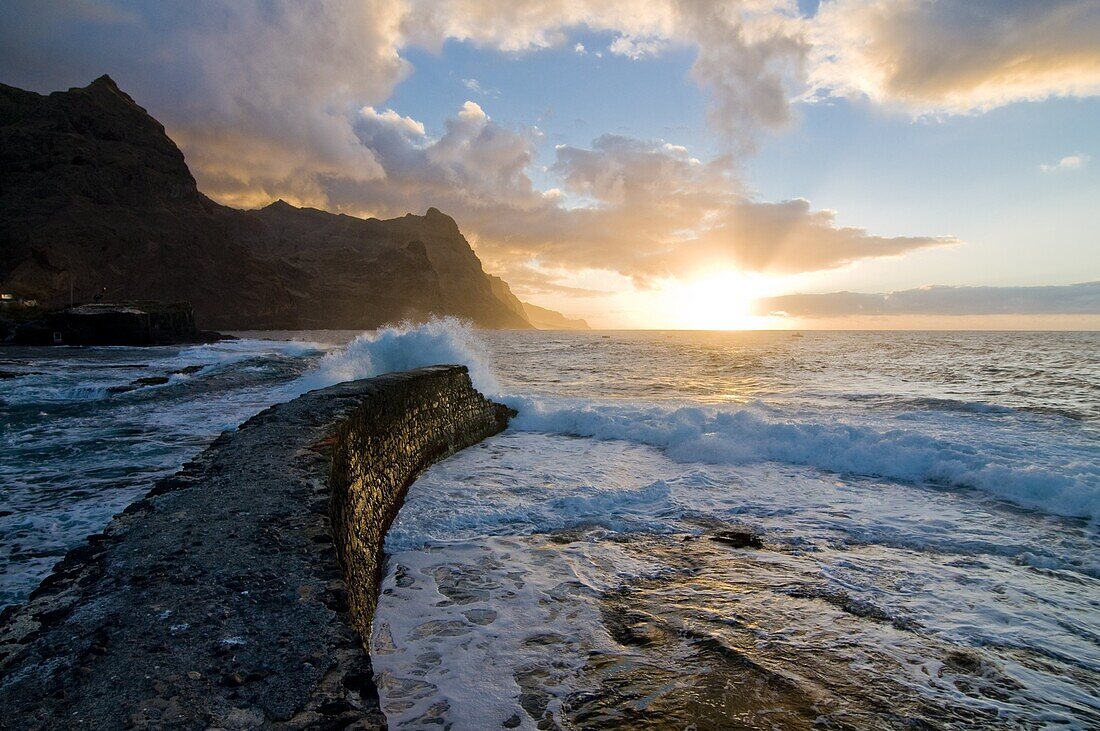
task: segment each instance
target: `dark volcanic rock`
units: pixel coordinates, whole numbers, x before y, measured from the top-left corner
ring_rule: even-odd
[[[227,217],[236,214],[200,194],[180,152],[155,120],[105,76],[87,87],[43,96],[0,85],[0,289],[35,298],[47,305],[68,304],[70,284],[79,302],[106,289],[112,299],[192,301],[201,324],[214,327],[219,314],[235,312],[256,325],[283,322],[293,314],[295,296],[286,288],[294,273],[283,265],[260,261],[231,236]]]
[[[105,290],[112,299],[191,301],[200,326],[221,329],[370,328],[402,319],[422,320],[432,315],[456,315],[485,327],[531,327],[523,314],[496,297],[482,265],[452,219],[436,210],[384,221],[297,208],[281,201],[258,211],[240,211],[217,204],[199,192],[183,156],[156,120],[105,76],[85,87],[43,96],[0,84],[0,289],[56,306],[69,301],[71,287],[79,301]]]
[[[297,328],[365,328],[403,320],[423,320],[434,314],[459,316],[487,328],[530,328],[528,321],[496,297],[489,277],[453,219],[431,207],[424,216],[409,215],[391,220],[363,219],[292,206],[280,200],[262,209],[243,212],[236,237],[264,259],[283,262],[300,271],[313,303],[298,310]]]
[[[34,345],[126,345],[133,346],[212,342],[228,337],[197,329],[190,303],[122,302],[124,303],[81,305],[49,313],[40,320],[22,324],[15,329],[14,341],[21,344]]]
[[[712,540],[737,548],[763,548],[764,544],[760,538],[752,529],[746,528],[737,528],[718,531],[710,536]]]

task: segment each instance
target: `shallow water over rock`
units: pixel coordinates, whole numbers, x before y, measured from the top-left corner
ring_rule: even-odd
[[[1100,613],[1100,583],[1083,557],[1095,552],[1098,538],[1087,523],[1018,510],[973,491],[946,490],[774,464],[685,466],[652,447],[512,431],[433,468],[413,488],[387,542],[391,555],[379,605],[372,648],[384,710],[394,728],[419,728],[434,718],[458,728],[511,727],[534,728],[957,728],[1059,724],[1080,728],[1100,722]]]

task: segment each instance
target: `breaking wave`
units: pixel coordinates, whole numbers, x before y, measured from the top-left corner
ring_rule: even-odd
[[[465,364],[476,388],[513,406],[520,412],[512,428],[525,431],[572,435],[601,440],[620,440],[655,447],[679,462],[741,465],[768,461],[809,467],[840,474],[980,490],[1025,508],[1071,517],[1100,520],[1100,447],[1090,444],[1062,445],[1055,441],[1032,442],[1027,433],[989,422],[911,423],[910,416],[947,411],[978,415],[1011,415],[1019,410],[986,403],[972,403],[930,398],[905,399],[904,410],[890,422],[863,418],[858,410],[841,409],[834,414],[811,411],[779,411],[762,407],[671,406],[629,401],[548,399],[528,396],[503,396],[485,343],[470,325],[449,317],[418,325],[406,323],[359,335],[346,346],[326,353],[310,371],[292,385],[296,394],[337,383],[430,365]]]
[[[468,366],[473,385],[484,394],[499,393],[499,385],[490,365],[491,361],[483,343],[469,324],[453,318],[441,318],[417,325],[405,323],[361,334],[342,348],[329,352],[294,385],[298,394],[346,381],[361,379],[392,372],[398,372],[431,365],[456,364]]]
[[[982,490],[1020,506],[1069,517],[1100,519],[1100,448],[1067,452],[1050,443],[1039,450],[1009,449],[991,439],[983,443],[979,434],[968,434],[966,442],[928,435],[915,430],[832,421],[784,418],[756,409],[725,410],[709,407],[599,403],[566,403],[519,397],[507,399],[520,413],[512,428],[528,431],[565,434],[604,440],[622,440],[660,448],[676,461],[734,465],[768,461],[807,466],[836,473]]]

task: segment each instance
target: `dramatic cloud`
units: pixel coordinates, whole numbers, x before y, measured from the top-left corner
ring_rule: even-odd
[[[699,53],[691,74],[712,96],[711,120],[716,131],[740,148],[750,148],[759,128],[785,125],[790,120],[789,99],[801,89],[802,68],[808,48],[801,39],[802,31],[795,0],[524,0],[503,3],[480,0],[426,0],[413,2],[402,26],[409,43],[438,49],[448,37],[507,52],[525,52],[567,44],[570,30],[582,26],[592,31],[608,31],[616,34],[609,47],[611,53],[635,59],[658,54],[671,45],[695,46]],[[580,54],[585,48],[579,43],[573,47]]]
[[[835,94],[865,96],[880,103],[899,106],[920,113],[952,113],[982,111],[1016,101],[1038,100],[1053,96],[1092,96],[1100,93],[1100,4],[1093,0],[847,0],[823,1],[816,19],[806,26],[813,48],[813,81],[819,89]]]
[[[438,51],[448,38],[515,55],[568,44],[575,28],[614,34],[610,49],[633,58],[655,54],[672,45],[697,49],[691,75],[710,93],[712,127],[736,150],[750,150],[760,129],[781,127],[791,120],[791,101],[805,95],[807,78],[819,94],[861,95],[923,111],[971,111],[1022,99],[1100,92],[1100,6],[1093,0],[890,0],[825,0],[814,18],[801,17],[796,0],[516,0],[506,3],[483,0],[330,0],[319,2],[197,0],[184,4],[98,0],[13,0],[5,5],[5,23],[0,26],[0,59],[9,81],[46,89],[86,83],[106,70],[152,109],[184,147],[206,190],[226,201],[245,202],[279,192],[316,201],[318,176],[368,179],[381,173],[352,131],[353,115],[364,105],[380,105],[412,70],[399,54],[411,45]]]
[[[588,148],[559,146],[547,172],[557,178],[559,187],[543,192],[528,177],[538,132],[507,129],[493,122],[479,105],[467,101],[438,139],[428,139],[415,122],[396,113],[365,108],[356,125],[357,134],[385,171],[381,179],[366,181],[328,180],[325,192],[339,209],[362,214],[394,215],[435,205],[452,213],[477,244],[479,253],[497,268],[511,270],[526,262],[538,262],[540,268],[609,270],[630,277],[643,286],[657,278],[693,276],[711,268],[725,266],[752,271],[790,273],[836,267],[859,259],[898,255],[918,249],[955,243],[951,238],[874,236],[861,229],[836,226],[832,212],[814,211],[805,199],[766,204],[750,198],[722,160],[703,163],[680,146],[613,135],[601,136]],[[544,276],[536,283],[531,270],[526,275],[532,290],[552,288],[553,282]]]
[[[281,197],[293,202],[366,215],[396,215],[434,205],[455,215],[491,265],[513,270],[530,265],[529,286],[554,287],[545,271],[596,269],[618,272],[643,285],[657,277],[687,277],[715,265],[778,273],[803,272],[953,243],[949,237],[881,237],[858,228],[838,226],[832,211],[814,210],[806,200],[760,202],[745,190],[733,171],[763,130],[781,128],[792,120],[792,102],[822,95],[859,96],[916,112],[973,112],[1017,100],[1100,93],[1100,5],[1090,0],[1013,1],[1009,0],[826,0],[813,17],[802,17],[795,0],[386,0],[333,0],[305,3],[280,0],[197,1],[181,4],[100,0],[10,1],[0,30],[0,61],[9,82],[44,90],[86,83],[106,70],[159,118],[182,147],[203,191],[226,203],[251,207]],[[695,49],[691,77],[709,94],[711,128],[722,140],[723,157],[703,162],[681,147],[611,135],[597,138],[590,147],[559,147],[544,172],[556,186],[542,191],[532,182],[539,130],[500,126],[476,103],[468,101],[435,137],[420,122],[385,106],[395,87],[413,71],[400,54],[413,46],[437,52],[449,40],[512,56],[554,47],[586,53],[576,31],[606,35],[612,52],[638,59],[663,54],[667,48]],[[493,94],[471,77],[462,82],[483,100]],[[1072,155],[1050,169],[1071,169]]]
[[[15,0],[4,5],[5,22],[0,25],[0,63],[9,82],[46,90],[85,84],[106,71],[159,118],[183,149],[205,192],[229,204],[260,204],[279,196],[323,205],[324,199],[317,180],[328,175],[363,181],[383,174],[368,148],[359,143],[351,122],[361,105],[383,102],[412,69],[398,54],[400,7],[387,0],[351,0],[321,3],[197,0],[183,4],[72,0],[56,3]]]
[[[1047,173],[1080,169],[1091,160],[1090,156],[1078,153],[1061,158],[1057,163],[1051,164],[1042,164],[1038,167],[1042,172]]]
[[[778,314],[802,318],[819,318],[853,316],[920,315],[1100,315],[1100,281],[1063,286],[1003,287],[931,287],[881,294],[842,292],[822,294],[798,294],[763,299],[756,303],[757,314]]]
[[[365,105],[379,106],[412,70],[399,52],[413,45],[437,51],[448,38],[507,53],[521,53],[566,44],[573,28],[616,33],[615,50],[633,56],[656,52],[672,43],[699,45],[700,52],[692,74],[712,93],[714,126],[726,139],[748,149],[759,127],[781,125],[789,119],[788,99],[792,85],[783,73],[799,66],[804,48],[784,34],[793,32],[785,0],[746,0],[718,3],[671,0],[518,0],[504,4],[482,0],[332,0],[309,3],[251,0],[229,3],[205,0],[180,5],[83,0],[53,3],[14,0],[5,7],[5,22],[0,28],[0,60],[10,82],[45,90],[86,83],[107,70],[161,120],[185,151],[203,189],[221,201],[252,206],[277,196],[315,205],[325,205],[320,180],[335,177],[357,182],[378,177],[382,171],[354,133],[355,114]],[[493,95],[473,79],[467,79],[471,91]]]

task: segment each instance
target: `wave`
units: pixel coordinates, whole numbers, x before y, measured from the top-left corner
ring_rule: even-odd
[[[580,436],[603,440],[620,440],[657,447],[676,461],[736,465],[768,461],[807,466],[835,473],[981,490],[1021,506],[1069,517],[1100,519],[1100,448],[1064,452],[1054,442],[1037,451],[1008,448],[990,438],[983,442],[979,434],[968,434],[966,443],[910,430],[843,422],[787,418],[755,409],[724,410],[712,407],[550,401],[513,396],[505,400],[520,412],[512,427],[519,430]]]
[[[846,400],[890,408],[899,408],[921,412],[934,411],[957,412],[998,416],[1025,413],[1059,417],[1076,421],[1084,421],[1087,417],[1080,412],[1070,409],[1051,406],[1006,406],[984,401],[969,401],[957,399],[922,396],[915,397],[884,394],[851,394],[841,397]]]
[[[475,388],[519,410],[513,429],[565,434],[604,440],[623,440],[659,448],[675,460],[687,463],[744,464],[767,461],[799,465],[842,474],[981,490],[1021,506],[1063,516],[1100,519],[1100,450],[1079,444],[1070,449],[1051,441],[1050,445],[1019,447],[1031,441],[1026,433],[1015,434],[1006,442],[1004,433],[934,436],[916,428],[893,428],[799,413],[794,418],[763,407],[733,409],[707,406],[683,406],[597,401],[567,401],[502,395],[487,348],[470,325],[449,317],[417,325],[406,323],[362,334],[343,348],[328,351],[313,368],[292,384],[293,395],[345,381],[436,364],[462,364],[468,366]],[[948,410],[1002,414],[1015,410],[990,404],[923,398],[909,400],[908,407],[924,411]]]
[[[453,318],[441,318],[417,325],[405,323],[362,334],[340,349],[329,352],[295,384],[295,390],[300,393],[346,381],[354,380],[431,365],[456,364],[468,366],[473,385],[485,395],[499,394],[499,385],[491,367],[490,357],[470,324]]]
[[[106,350],[134,350],[115,346],[85,349],[89,359],[42,360],[35,371],[17,374],[0,385],[0,395],[6,405],[25,407],[42,404],[90,403],[122,398],[127,400],[150,397],[152,393],[196,383],[229,373],[269,370],[276,364],[291,363],[319,356],[331,347],[315,343],[256,340],[235,340],[187,347],[160,346],[147,349],[141,354],[145,362],[120,364],[95,360],[96,354]]]

